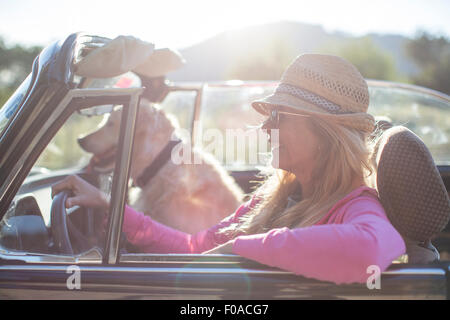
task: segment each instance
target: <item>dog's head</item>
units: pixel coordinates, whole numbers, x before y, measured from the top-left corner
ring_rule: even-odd
[[[177,125],[175,121],[169,117],[161,110],[144,99],[141,99],[136,123],[134,143],[132,165],[137,162],[146,165],[156,156],[157,151],[161,149],[170,139]],[[95,131],[79,138],[78,142],[82,149],[93,154],[90,165],[98,172],[109,172],[113,170],[115,161],[119,138],[122,111],[122,107],[118,106],[109,115],[105,115],[103,120]]]

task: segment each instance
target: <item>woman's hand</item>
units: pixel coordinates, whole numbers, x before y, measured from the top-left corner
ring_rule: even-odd
[[[232,249],[234,241],[235,240],[231,240],[227,242],[212,249],[208,251],[203,252],[203,254],[233,254]]]
[[[68,190],[72,191],[73,195],[72,197],[68,197],[66,201],[66,208],[70,208],[74,206],[80,206],[84,207],[97,208],[107,210],[109,209],[109,204],[110,200],[108,196],[100,190],[87,182],[81,178],[75,175],[72,175],[67,177],[61,181],[52,186],[52,198],[60,192],[64,190]]]

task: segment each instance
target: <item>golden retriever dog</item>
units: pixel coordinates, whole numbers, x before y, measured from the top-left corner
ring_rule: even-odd
[[[142,212],[158,222],[185,232],[192,234],[210,227],[236,210],[243,198],[243,193],[232,178],[213,156],[196,149],[191,150],[186,141],[181,141],[174,147],[183,150],[190,150],[191,159],[201,159],[193,164],[173,161],[166,148],[166,157],[155,161],[160,163],[157,169],[147,183],[138,183],[139,187],[131,189],[129,193],[130,205],[136,210]],[[177,136],[177,121],[160,109],[145,99],[141,99],[136,126],[131,164],[130,177],[136,185],[145,171],[158,157],[169,143]],[[79,139],[80,146],[86,151],[93,154],[96,161],[96,170],[111,171],[114,167],[114,155],[118,140],[122,108],[117,108],[106,117],[97,130]]]

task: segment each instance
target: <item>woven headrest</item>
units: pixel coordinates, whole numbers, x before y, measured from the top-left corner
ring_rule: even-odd
[[[444,229],[450,219],[450,200],[442,179],[429,151],[421,139],[408,129],[397,125],[385,131],[380,139],[376,161],[378,166],[377,177],[377,186],[381,202],[390,221],[402,236],[415,241],[427,242]]]

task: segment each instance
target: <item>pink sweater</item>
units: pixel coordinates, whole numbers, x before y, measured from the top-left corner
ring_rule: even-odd
[[[359,187],[335,204],[325,217],[314,226],[291,229],[285,227],[273,229],[267,233],[239,236],[233,239],[232,251],[236,254],[270,266],[278,267],[307,277],[338,283],[366,282],[371,273],[367,273],[367,266],[376,265],[383,271],[397,258],[405,252],[405,243],[400,235],[388,220],[375,190],[368,187]],[[232,239],[224,235],[216,234],[218,230],[237,221],[239,217],[249,211],[255,199],[240,206],[236,212],[209,229],[191,235],[168,227],[157,222],[126,205],[123,228],[128,240],[144,252],[155,253],[200,253],[211,249]]]

